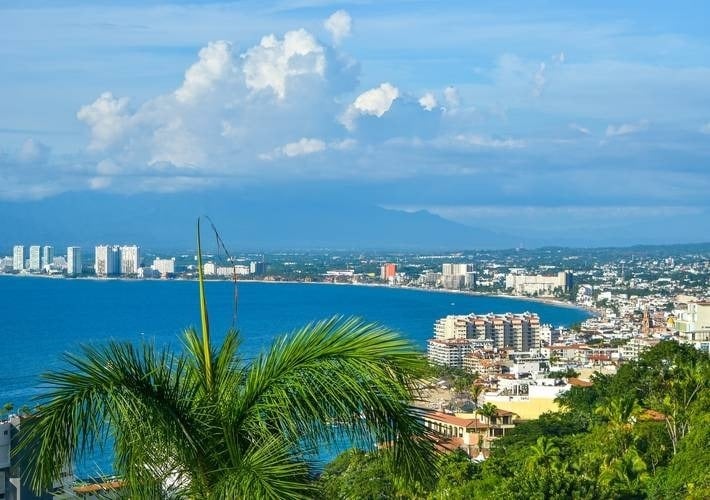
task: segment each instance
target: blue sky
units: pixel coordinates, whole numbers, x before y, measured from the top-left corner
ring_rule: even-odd
[[[702,241],[710,228],[710,45],[706,2],[335,2],[308,0],[289,2],[95,2],[26,0],[0,3],[0,201],[27,203],[66,193],[153,193],[157,204],[165,193],[219,190],[266,199],[285,189],[315,193],[406,211],[426,210],[453,221],[550,242],[582,241],[591,232],[625,236],[624,243],[657,235],[656,241]]]

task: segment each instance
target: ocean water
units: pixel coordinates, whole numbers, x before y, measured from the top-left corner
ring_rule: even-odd
[[[158,346],[169,344],[179,349],[179,336],[186,327],[199,324],[198,284],[193,281],[52,279],[4,276],[0,278],[0,342],[3,355],[0,364],[0,405],[11,401],[17,409],[38,394],[38,376],[41,372],[62,366],[61,353],[75,351],[81,343],[100,343],[110,339],[134,341],[153,340]],[[242,337],[241,353],[247,360],[269,346],[274,337],[316,320],[336,315],[354,316],[381,323],[400,332],[424,350],[435,320],[448,314],[526,312],[538,313],[542,322],[556,325],[569,325],[587,318],[589,313],[577,309],[515,299],[429,292],[424,290],[341,285],[243,282],[238,285],[237,327]],[[206,288],[213,340],[218,343],[233,321],[234,288],[232,282],[207,282]]]

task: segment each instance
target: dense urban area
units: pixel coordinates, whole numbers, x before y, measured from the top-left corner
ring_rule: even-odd
[[[426,427],[434,431],[439,449],[448,452],[444,465],[454,477],[434,488],[422,484],[420,493],[402,490],[390,473],[381,469],[386,451],[349,451],[327,466],[319,482],[324,495],[343,491],[377,480],[371,492],[388,491],[393,496],[436,497],[443,487],[455,492],[445,498],[459,498],[493,492],[507,497],[532,498],[542,488],[572,496],[632,498],[665,494],[678,486],[667,475],[685,458],[681,441],[696,423],[707,420],[707,362],[710,349],[710,245],[671,246],[591,249],[549,248],[459,252],[443,254],[333,251],[230,255],[224,251],[205,256],[204,273],[208,279],[319,282],[377,286],[408,287],[464,293],[523,297],[587,310],[591,317],[576,325],[547,325],[534,313],[487,314],[485,310],[437,319],[426,349],[432,372],[421,381],[415,407]],[[70,246],[62,256],[51,246],[16,246],[10,255],[0,259],[0,273],[74,279],[195,279],[197,268],[194,253],[154,254],[135,245],[100,245],[88,252]],[[582,456],[581,445],[572,439],[597,440],[605,431],[618,449],[614,458],[597,449],[596,468],[561,466],[565,459]],[[706,473],[699,473],[698,483],[682,485],[684,495],[700,498],[710,491]],[[700,378],[673,378],[676,361],[691,371],[697,368]],[[509,464],[517,452],[521,471],[503,471]],[[11,429],[20,419],[14,415],[0,424]],[[546,480],[536,483],[532,472],[545,470]],[[707,433],[692,438],[707,442]],[[624,393],[624,383],[637,388]],[[524,474],[527,484],[517,491]]]

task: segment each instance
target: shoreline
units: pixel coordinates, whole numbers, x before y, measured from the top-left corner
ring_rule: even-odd
[[[544,304],[552,306],[578,310],[590,314],[590,317],[597,317],[601,314],[595,309],[552,298],[538,297],[529,297],[500,293],[478,292],[474,290],[452,290],[448,289],[401,285],[393,285],[381,283],[344,283],[317,281],[280,280],[237,279],[236,283],[294,284],[301,285],[315,285],[348,286],[382,288],[413,291],[492,298],[511,299]],[[128,282],[188,282],[197,281],[197,278],[172,278],[168,279],[156,278],[97,277],[93,276],[84,276],[70,277],[63,275],[53,275],[26,273],[22,274],[0,273],[0,277],[60,279],[65,280],[82,280],[100,282],[113,282],[117,281]],[[231,278],[221,279],[204,279],[211,283],[218,282],[235,283]]]

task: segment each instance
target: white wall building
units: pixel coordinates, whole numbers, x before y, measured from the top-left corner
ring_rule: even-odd
[[[39,272],[41,269],[41,247],[38,245],[33,245],[29,247],[29,271]]]
[[[434,337],[439,340],[458,339],[483,339],[492,340],[495,347],[499,349],[513,349],[517,351],[526,351],[540,347],[540,321],[538,315],[529,313],[514,314],[497,315],[491,314],[487,315],[449,316],[436,321],[434,325]]]
[[[72,276],[82,274],[82,260],[81,251],[80,247],[75,246],[71,246],[67,248],[67,259],[66,261],[67,275]]]
[[[140,248],[136,245],[125,245],[120,247],[120,273],[123,275],[135,275],[140,267]]]
[[[52,246],[46,245],[42,247],[42,252],[41,265],[42,269],[52,264],[54,256],[54,247]]]
[[[514,293],[522,295],[528,294],[531,295],[552,295],[556,289],[560,289],[564,292],[568,292],[572,289],[573,281],[573,276],[571,272],[567,271],[561,271],[556,276],[528,275],[511,273],[506,276],[506,288],[513,289]]]
[[[474,326],[467,315],[450,315],[436,321],[434,325],[434,338],[442,340],[473,338]]]
[[[25,263],[24,245],[15,245],[13,248],[13,271],[23,271]]]
[[[160,273],[161,276],[165,277],[171,275],[175,273],[175,258],[167,259],[155,258],[152,265],[152,269]]]
[[[474,272],[474,267],[472,264],[460,263],[442,263],[441,284],[442,287],[448,289],[469,289],[475,287],[475,280],[476,276]]]
[[[466,339],[428,339],[427,352],[429,361],[436,364],[459,368],[463,368],[463,363],[465,356],[472,352],[472,344]]]
[[[95,265],[94,267],[96,276],[114,276],[119,274],[121,269],[120,253],[120,249],[118,246],[100,245],[95,247]]]

